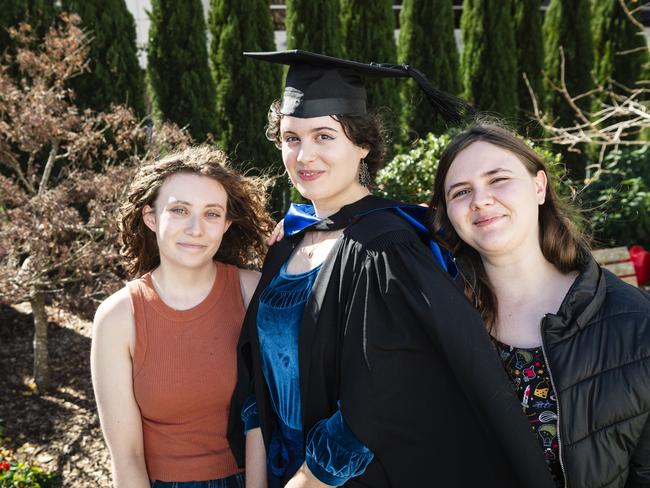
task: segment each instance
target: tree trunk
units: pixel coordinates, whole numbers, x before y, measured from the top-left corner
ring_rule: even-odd
[[[30,300],[34,321],[34,329],[33,352],[34,356],[33,365],[33,369],[34,381],[40,394],[45,391],[50,387],[48,351],[48,341],[47,320],[43,294],[39,291],[35,291]]]

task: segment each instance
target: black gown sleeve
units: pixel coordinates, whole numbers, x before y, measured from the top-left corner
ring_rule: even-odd
[[[452,486],[549,487],[553,486],[540,449],[533,437],[478,314],[450,278],[439,266],[425,245],[411,232],[395,231],[376,239],[364,247],[353,269],[344,269],[352,283],[347,298],[341,362],[340,393],[342,413],[352,432],[376,454],[366,477],[345,486]]]

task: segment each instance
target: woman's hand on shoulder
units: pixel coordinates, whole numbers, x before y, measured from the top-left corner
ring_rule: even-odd
[[[247,308],[250,302],[261,277],[261,273],[257,271],[249,270],[240,268],[239,271],[240,286],[245,308]]]
[[[267,244],[270,246],[283,239],[284,235],[284,231],[283,226],[284,220],[281,220],[276,226],[272,233],[271,234],[267,239]]]

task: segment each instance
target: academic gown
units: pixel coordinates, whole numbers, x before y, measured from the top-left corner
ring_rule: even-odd
[[[356,437],[375,454],[365,473],[347,482],[346,487],[407,488],[431,486],[446,487],[553,488],[553,484],[538,443],[532,433],[480,317],[448,274],[444,272],[414,228],[393,210],[380,210],[394,203],[370,195],[341,209],[338,213],[316,224],[317,229],[346,229],[323,264],[306,305],[299,336],[299,363],[303,429],[305,437],[317,421],[333,416],[340,402],[343,417]],[[238,382],[232,399],[228,436],[239,466],[244,464],[244,437],[240,414],[242,406],[251,393],[255,394],[263,437],[267,448],[276,422],[262,371],[256,323],[258,298],[303,237],[303,232],[272,245],[263,267],[261,280],[247,311],[238,347]]]

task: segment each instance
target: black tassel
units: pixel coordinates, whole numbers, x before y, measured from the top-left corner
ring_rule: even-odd
[[[442,116],[445,121],[455,125],[460,125],[468,119],[474,117],[476,113],[475,109],[469,104],[460,98],[446,92],[439,90],[432,86],[423,73],[416,69],[408,65],[378,64],[378,66],[403,70],[405,74],[414,79],[427,96],[429,101],[438,114]]]

